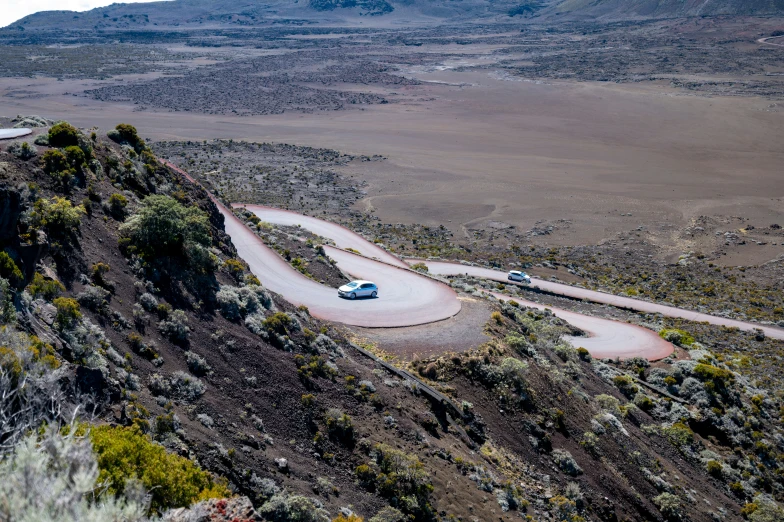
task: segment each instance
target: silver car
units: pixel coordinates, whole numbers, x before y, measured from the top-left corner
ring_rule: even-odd
[[[531,280],[529,275],[523,272],[519,271],[513,271],[508,272],[508,280],[513,281],[521,282],[526,284],[530,284]]]
[[[365,297],[376,298],[378,293],[378,287],[373,282],[361,280],[350,282],[338,288],[338,292],[339,296],[351,299],[355,299],[358,297]]]

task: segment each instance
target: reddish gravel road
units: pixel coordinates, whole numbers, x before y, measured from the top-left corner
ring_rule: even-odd
[[[379,262],[332,247],[325,246],[328,256],[337,262],[338,267],[356,278],[373,280],[379,287],[379,298],[350,300],[339,298],[336,289],[324,286],[306,277],[294,269],[274,251],[269,248],[248,228],[227,209],[219,204],[219,208],[224,216],[226,231],[231,237],[240,257],[247,262],[251,270],[268,289],[281,295],[293,304],[307,306],[312,315],[319,318],[351,325],[369,327],[394,327],[418,325],[446,319],[458,313],[461,306],[455,292],[446,285],[420,276],[415,273]]]
[[[762,330],[766,336],[777,339],[784,339],[784,330],[767,326],[714,316],[706,314],[648,302],[636,299],[628,298],[539,279],[532,278],[532,285],[546,291],[556,294],[637,311],[645,313],[657,313],[669,317],[681,318],[697,322],[707,322],[715,325],[740,328],[740,330],[749,331],[756,329]],[[445,276],[467,274],[471,276],[499,281],[508,282],[506,272],[484,268],[437,261],[424,261],[432,274]],[[407,260],[411,262],[422,262],[419,260]]]
[[[656,333],[641,327],[622,322],[592,317],[573,312],[550,307],[554,314],[586,332],[589,336],[572,338],[573,345],[586,347],[595,357],[627,358],[641,356],[653,360],[661,359],[673,352],[673,346],[659,337]],[[353,232],[336,224],[284,210],[256,205],[233,205],[237,207],[245,207],[255,213],[261,220],[278,225],[299,226],[320,236],[331,239],[341,248],[351,248],[365,255],[396,266],[410,266],[391,254]],[[361,258],[335,248],[329,248],[328,255],[337,260],[339,265],[345,269]],[[457,264],[444,263],[445,267],[441,267],[441,272],[430,270],[437,275],[450,275],[464,272],[463,268],[472,268]],[[537,303],[513,298],[523,304],[541,309],[546,308]],[[385,265],[365,259],[371,263],[366,267],[369,271]],[[508,300],[513,297],[492,293],[496,298]],[[353,256],[346,260],[345,255]]]
[[[521,299],[517,297],[491,292],[486,292],[497,298],[505,300],[513,300],[525,306],[536,308],[541,310],[548,309],[556,316],[584,331],[588,335],[577,337],[567,337],[575,347],[584,347],[596,358],[628,359],[634,357],[644,357],[651,361],[660,360],[670,355],[674,350],[673,345],[663,339],[654,332],[642,327],[618,321],[594,317]]]
[[[382,263],[329,246],[325,246],[328,256],[337,262],[337,266],[357,279],[370,279],[379,286],[379,298],[350,300],[341,298],[337,295],[337,289],[322,285],[306,277],[292,267],[244,224],[234,214],[215,198],[211,196],[225,220],[225,228],[242,259],[247,262],[251,270],[266,288],[281,295],[294,305],[305,305],[314,317],[355,326],[370,327],[396,327],[420,325],[447,319],[457,314],[461,308],[456,292],[446,285],[419,275],[411,271]],[[194,179],[171,162],[163,162],[196,184]],[[348,230],[333,224],[329,224],[342,232]],[[385,254],[389,254],[369,243],[374,248]]]
[[[0,140],[5,139],[12,139],[25,136],[32,134],[32,130],[24,128],[13,128],[11,129],[0,129]]]
[[[370,259],[377,259],[391,265],[409,269],[408,264],[376,245],[366,240],[353,231],[339,225],[316,218],[299,214],[294,212],[260,205],[246,204],[233,204],[233,208],[246,208],[256,214],[261,220],[272,224],[286,226],[299,226],[317,235],[334,241],[336,246],[342,249],[354,249]]]

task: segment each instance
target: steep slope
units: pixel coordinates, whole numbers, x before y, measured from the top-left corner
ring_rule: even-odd
[[[234,491],[244,515],[235,520],[294,521],[445,522],[451,520],[651,520],[781,520],[784,469],[781,398],[756,387],[732,370],[744,364],[744,356],[717,357],[685,331],[663,332],[679,345],[676,356],[651,365],[646,360],[598,361],[564,341],[576,331],[548,312],[493,301],[485,329],[489,341],[464,353],[448,353],[427,360],[397,361],[380,346],[367,344],[343,327],[319,320],[268,291],[246,268],[224,230],[224,220],[206,192],[158,161],[130,125],[106,133],[57,125],[32,137],[3,142],[0,152],[0,412],[4,420],[0,440],[0,519],[15,520],[7,498],[17,470],[8,466],[10,452],[27,456],[42,442],[30,438],[23,448],[12,435],[25,435],[42,423],[65,424],[77,405],[95,433],[92,449],[113,490],[121,491],[132,474],[119,468],[117,453],[106,449],[136,440],[148,454],[186,457],[145,476],[158,512]],[[184,465],[191,472],[194,462],[227,482],[203,478],[195,491],[157,488]],[[16,420],[25,410],[13,396],[21,384],[47,408],[41,418]],[[263,222],[239,211],[249,230],[266,231]],[[226,515],[229,503],[214,499],[209,505]],[[68,502],[83,501],[92,489]]]

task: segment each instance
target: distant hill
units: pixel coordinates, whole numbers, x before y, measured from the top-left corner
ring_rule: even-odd
[[[551,14],[557,13],[585,17],[607,19],[664,18],[702,16],[737,15],[779,15],[784,14],[784,0],[561,0],[552,3],[543,14]]]
[[[13,30],[96,30],[186,27],[239,26],[257,26],[275,23],[331,23],[361,19],[367,25],[380,18],[423,21],[499,19],[540,17],[544,19],[595,19],[606,20],[728,15],[765,15],[784,14],[784,0],[463,0],[176,0],[159,2],[126,4],[115,4],[81,13],[70,11],[50,11],[33,14],[9,26]]]

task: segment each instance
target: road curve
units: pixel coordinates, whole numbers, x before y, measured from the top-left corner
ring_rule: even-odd
[[[645,313],[656,313],[669,317],[680,318],[697,322],[707,322],[714,325],[730,327],[736,327],[744,331],[762,330],[766,336],[777,339],[784,339],[784,330],[777,328],[725,318],[621,296],[614,295],[536,278],[532,278],[532,285],[548,292],[577,299],[582,299]],[[504,282],[508,282],[506,272],[479,267],[439,261],[422,261],[413,259],[408,262],[423,262],[427,264],[430,272],[435,275],[454,276],[466,274],[471,276]]]
[[[513,300],[525,306],[542,310],[548,309],[556,316],[585,332],[587,336],[567,336],[568,340],[576,347],[582,347],[587,349],[593,357],[599,358],[626,359],[636,357],[643,357],[651,361],[660,360],[670,355],[674,350],[674,346],[652,331],[636,325],[613,320],[594,317],[522,299],[516,296],[512,296],[491,292],[485,292],[499,299],[507,300]]]
[[[12,139],[25,136],[32,134],[32,130],[25,128],[12,128],[10,129],[0,129],[0,140],[5,139]]]
[[[343,250],[325,245],[328,256],[337,262],[337,267],[359,279],[372,279],[379,287],[379,298],[350,300],[340,298],[335,288],[328,287],[308,278],[293,268],[276,252],[264,244],[261,239],[216,198],[209,194],[224,218],[226,232],[231,238],[240,258],[244,260],[266,288],[281,295],[294,305],[305,305],[314,317],[355,326],[370,327],[399,327],[425,324],[447,319],[457,314],[461,308],[456,292],[447,285],[424,277],[412,271],[378,262]],[[191,176],[170,162],[162,161],[192,182],[197,183]]]
[[[594,357],[625,358],[641,356],[653,360],[663,359],[673,352],[673,346],[650,330],[623,322],[593,317],[557,308],[547,307],[557,316],[587,333],[586,337],[573,337],[569,339],[575,346],[582,346],[589,350]],[[341,248],[351,248],[365,255],[396,266],[408,267],[410,263],[406,263],[357,234],[339,225],[312,217],[301,215],[290,211],[257,205],[244,205],[236,204],[233,206],[247,208],[264,221],[278,225],[299,226],[320,236],[331,239]],[[338,261],[338,265],[346,269],[354,266],[357,261],[363,258],[333,247],[325,247],[329,256]],[[490,292],[485,292],[499,299],[508,300],[512,299],[527,306],[544,309],[543,305],[518,298]],[[372,271],[384,265],[365,258],[370,264],[363,268]],[[445,263],[456,273],[464,268],[470,268],[459,264]],[[452,275],[442,267],[443,275]]]
[[[252,204],[233,204],[233,208],[245,208],[252,212],[263,221],[276,225],[289,226],[299,226],[317,235],[334,241],[336,246],[342,249],[352,249],[371,259],[377,259],[391,265],[409,269],[408,264],[373,243],[366,240],[353,231],[334,223],[286,210]]]

